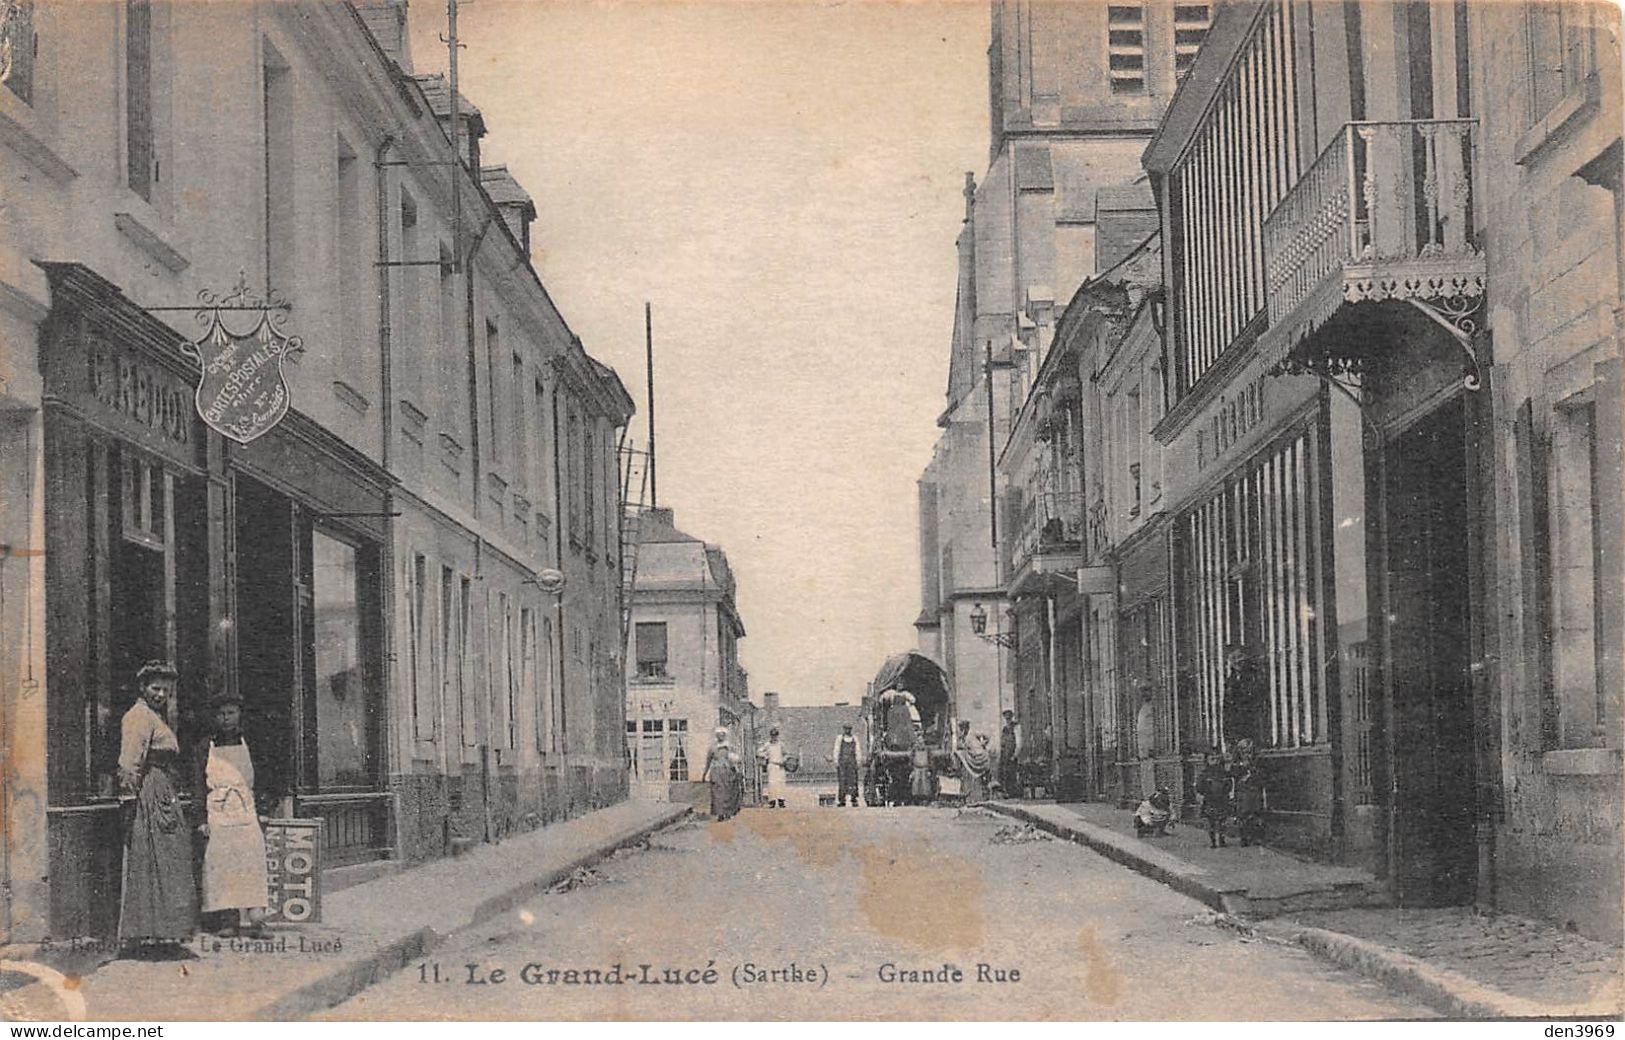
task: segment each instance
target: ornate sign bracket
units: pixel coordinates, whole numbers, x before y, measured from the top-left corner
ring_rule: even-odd
[[[271,289],[263,297],[250,291],[245,274],[240,274],[237,285],[222,297],[206,289],[198,291],[198,303],[191,308],[147,308],[151,310],[192,309],[202,331],[197,339],[181,344],[181,352],[199,365],[201,372],[195,398],[197,413],[209,427],[239,444],[247,444],[275,427],[290,409],[290,391],[282,373],[283,360],[296,359],[304,350],[301,337],[287,335],[284,325],[290,305]],[[258,315],[244,328],[229,327],[224,315],[235,311]]]
[[[1462,383],[1468,391],[1476,391],[1482,388],[1482,367],[1473,339],[1478,328],[1474,317],[1482,302],[1482,297],[1462,295],[1453,297],[1441,297],[1431,302],[1411,296],[1406,298],[1406,302],[1435,323],[1457,342],[1466,356],[1467,370]]]

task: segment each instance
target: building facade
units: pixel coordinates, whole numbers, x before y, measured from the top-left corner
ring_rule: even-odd
[[[627,658],[625,720],[626,752],[634,789],[643,797],[692,803],[704,811],[710,802],[702,779],[706,755],[718,727],[729,730],[731,745],[744,761],[748,795],[755,787],[756,714],[749,700],[748,675],[738,662],[738,641],[747,634],[736,605],[736,581],[723,550],[676,529],[671,509],[645,509],[639,518],[637,570],[629,624],[630,648]]]
[[[1168,410],[1153,430],[1164,451],[1171,530],[1177,727],[1183,752],[1255,739],[1270,775],[1272,840],[1373,870],[1404,904],[1476,903],[1539,914],[1618,941],[1621,578],[1601,546],[1619,538],[1620,89],[1617,12],[1566,3],[1289,5],[1267,2],[1222,5],[1192,74],[1144,156],[1163,214]]]
[[[239,693],[261,783],[287,812],[325,820],[329,867],[431,855],[621,797],[618,577],[572,570],[561,596],[545,590],[537,575],[572,565],[560,535],[558,499],[585,496],[600,518],[620,515],[613,446],[632,406],[613,374],[584,355],[528,265],[528,208],[478,159],[479,115],[430,78],[413,76],[401,5],[291,4],[205,5],[129,0],[102,4],[7,4],[0,132],[0,394],[3,398],[0,597],[0,724],[6,744],[4,872],[8,939],[113,934],[121,846],[114,776],[121,716],[132,702],[135,667],[151,657],[175,660],[181,674],[170,716],[184,746],[199,738],[208,696],[222,688]],[[204,424],[194,403],[200,360],[191,346],[200,291],[224,297],[239,279],[248,295],[284,298],[283,325],[305,348],[283,371],[292,408],[271,431],[242,444]],[[553,427],[562,401],[596,430],[562,471]],[[579,619],[598,664],[567,665],[563,615]],[[262,312],[224,310],[227,326]]]
[[[1052,519],[1071,526],[1074,542],[1081,508],[1062,491],[1040,489],[1030,452],[1007,448],[1047,354],[1059,308],[1096,269],[1100,192],[1139,175],[1139,155],[1206,31],[1210,11],[1205,4],[1079,4],[1033,0],[993,3],[989,74],[991,135],[989,168],[979,185],[967,176],[967,216],[959,240],[960,274],[942,435],[919,486],[921,513],[922,612],[917,622],[921,649],[940,658],[954,683],[955,713],[991,735],[999,732],[1001,711],[1016,710],[1030,769],[1053,778],[1054,741],[1049,612],[1024,586],[1017,602],[1010,591],[1017,557],[1035,547]],[[992,618],[979,634],[971,618]]]

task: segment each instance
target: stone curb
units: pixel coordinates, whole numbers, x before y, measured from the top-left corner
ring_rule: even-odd
[[[535,897],[578,870],[593,865],[620,848],[632,845],[691,814],[692,807],[676,804],[652,822],[643,823],[603,839],[597,847],[540,876],[529,878],[477,904],[466,920],[457,921],[452,927],[426,927],[412,930],[366,956],[338,966],[315,981],[307,983],[255,1009],[247,1018],[260,1021],[302,1020],[318,1012],[334,1006],[388,977],[436,948],[460,930],[472,928]]]
[[[1322,959],[1386,985],[1390,990],[1416,998],[1453,1019],[1546,1019],[1563,1016],[1568,1012],[1501,992],[1456,971],[1434,965],[1410,955],[1367,940],[1320,928],[1272,923],[1225,922],[1238,930],[1296,944]]]
[[[1154,861],[1128,845],[1116,834],[1082,820],[1061,824],[1022,806],[1008,803],[988,802],[982,806],[995,812],[1029,823],[1050,834],[1087,847],[1112,860],[1225,914],[1243,913],[1247,908],[1246,889],[1228,889],[1214,883],[1205,872],[1180,870]]]
[[[1300,946],[1321,959],[1381,983],[1393,991],[1416,998],[1451,1019],[1547,1019],[1572,1013],[1506,994],[1455,971],[1431,965],[1420,959],[1370,941],[1320,928],[1240,919],[1248,903],[1244,891],[1223,889],[1200,875],[1155,863],[1127,845],[1117,835],[1085,822],[1060,824],[1022,806],[1005,803],[986,803],[985,808],[1031,824],[1046,832],[1084,846],[1203,903],[1222,914],[1217,923],[1240,933]]]

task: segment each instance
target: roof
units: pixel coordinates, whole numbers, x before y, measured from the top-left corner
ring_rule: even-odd
[[[843,723],[853,723],[855,734],[862,734],[858,724],[861,706],[855,703],[843,705],[783,706],[763,710],[756,723],[759,739],[766,741],[768,729],[776,725],[781,731],[781,741],[787,751],[800,753],[801,765],[796,778],[820,777],[835,778],[835,765],[824,760],[841,732]]]
[[[512,175],[505,163],[496,165],[482,165],[480,172],[480,182],[492,201],[499,205],[519,205],[525,207],[534,215],[535,208],[533,199]]]
[[[451,98],[447,77],[440,73],[412,75],[422,90],[426,101],[437,118],[449,117],[451,109]],[[482,134],[486,131],[482,113],[459,90],[458,97],[458,107],[462,116],[476,126],[475,133]]]

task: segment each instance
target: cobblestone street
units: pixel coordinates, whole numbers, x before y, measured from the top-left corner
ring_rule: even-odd
[[[452,940],[432,956],[327,1013],[331,1019],[621,1018],[850,1019],[1355,1019],[1432,1017],[1428,1009],[1326,966],[1298,948],[1252,939],[1215,925],[1207,908],[1076,845],[1050,840],[1026,826],[973,811],[867,809],[750,810],[726,824],[689,822],[655,835],[646,850],[624,852],[576,877],[574,887],[549,894]],[[606,969],[619,962],[628,973],[716,969],[716,984],[589,986],[523,982],[527,963],[551,969]],[[964,982],[890,982],[890,965],[903,972],[960,968]],[[748,981],[751,976],[791,968],[816,982]]]

